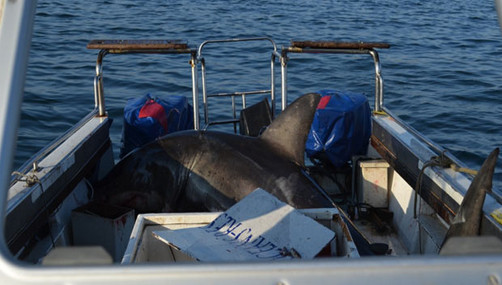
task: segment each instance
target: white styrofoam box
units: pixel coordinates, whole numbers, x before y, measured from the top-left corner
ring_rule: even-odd
[[[335,237],[335,233],[331,230],[312,219],[300,213],[294,208],[262,189],[258,188],[220,215],[208,225],[202,227],[174,230],[168,229],[153,232],[154,236],[175,249],[179,250],[198,261],[263,261],[284,260],[296,258],[312,259]]]
[[[122,260],[123,264],[151,262],[170,262],[193,261],[193,259],[179,251],[167,245],[160,240],[154,237],[153,232],[169,229],[193,228],[208,225],[222,213],[167,213],[165,214],[139,214],[130,237],[129,243]],[[353,258],[360,257],[347,227],[342,218],[338,210],[334,208],[318,208],[316,209],[302,209],[298,211],[334,231],[337,236],[321,252],[317,257],[342,257]]]
[[[134,211],[130,209],[108,205],[102,205],[92,202],[74,210],[71,215],[72,219],[73,245],[81,246],[98,245],[104,247],[113,258],[114,262],[120,262],[128,243],[128,238],[134,225]]]
[[[365,203],[377,208],[387,208],[389,199],[388,198],[388,174],[389,164],[383,160],[367,160],[367,161],[358,161],[359,170],[358,193],[360,203]]]

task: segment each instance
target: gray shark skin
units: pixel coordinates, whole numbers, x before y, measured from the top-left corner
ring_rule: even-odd
[[[212,131],[185,131],[168,135],[130,153],[119,162],[99,185],[96,192],[97,199],[111,204],[125,206],[142,212],[224,211],[258,187],[263,188],[281,200],[297,208],[334,207],[304,174],[304,149],[306,140],[320,96],[316,94],[308,94],[299,98],[277,117],[263,134],[257,138]]]
[[[469,187],[457,213],[453,220],[449,229],[446,234],[443,244],[451,237],[457,237],[476,236],[480,234],[480,228],[483,211],[483,206],[486,194],[492,192],[492,183],[493,175],[498,155],[499,155],[499,148],[495,148],[486,159]]]

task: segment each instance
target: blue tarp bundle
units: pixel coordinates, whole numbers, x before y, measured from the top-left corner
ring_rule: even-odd
[[[193,111],[185,96],[169,96],[162,98],[155,98],[147,94],[140,98],[128,100],[124,110],[124,121],[122,137],[122,145],[120,153],[120,159],[135,148],[139,147],[164,135],[174,132],[193,128]]]
[[[324,163],[331,162],[334,166],[339,167],[343,165],[350,160],[353,155],[362,155],[366,153],[371,133],[371,111],[366,96],[361,94],[331,90],[322,90],[318,92],[322,97],[318,105],[306,144],[306,152],[309,158],[320,161]]]

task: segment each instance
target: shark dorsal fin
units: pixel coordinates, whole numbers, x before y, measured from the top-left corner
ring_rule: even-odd
[[[474,236],[479,235],[479,234],[483,212],[483,207],[486,193],[492,192],[492,182],[497,160],[499,153],[499,148],[496,148],[491,152],[482,165],[478,173],[474,178],[465,195],[456,215],[452,221],[451,225],[446,234],[443,244],[451,237]]]
[[[300,166],[304,166],[304,157],[305,145],[317,106],[320,99],[320,95],[315,93],[309,93],[298,98],[292,103],[279,115],[275,119],[260,137],[260,139],[266,142],[282,155]]]

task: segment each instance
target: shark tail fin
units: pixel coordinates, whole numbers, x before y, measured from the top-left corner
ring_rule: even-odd
[[[285,157],[297,164],[303,167],[304,163],[305,144],[309,133],[315,112],[321,96],[315,93],[309,93],[298,98],[285,109],[271,124],[259,138],[266,142],[278,151]]]

